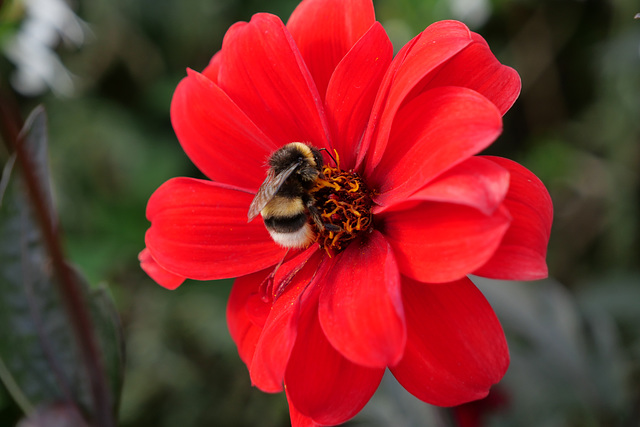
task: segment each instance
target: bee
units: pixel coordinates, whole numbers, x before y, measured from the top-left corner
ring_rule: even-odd
[[[269,168],[266,179],[260,187],[250,206],[248,213],[248,222],[251,222],[260,212],[266,227],[274,241],[283,247],[292,248],[304,248],[314,241],[315,235],[312,225],[308,220],[310,216],[320,231],[324,230],[325,226],[340,228],[331,224],[324,224],[318,210],[315,206],[315,199],[310,193],[317,180],[324,178],[322,171],[324,164],[322,156],[319,149],[301,142],[292,142],[275,151],[270,157],[268,162]]]

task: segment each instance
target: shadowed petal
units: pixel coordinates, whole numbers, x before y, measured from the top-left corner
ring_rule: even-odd
[[[337,65],[351,48],[370,27],[375,21],[375,15],[372,0],[305,0],[297,6],[287,23],[287,27],[296,43],[315,82],[320,95],[323,100],[330,79]]]
[[[148,249],[145,248],[138,256],[142,269],[155,281],[160,285],[170,290],[173,290],[180,286],[184,281],[185,277],[174,274],[160,266],[151,255]]]
[[[375,23],[347,54],[337,67],[329,83],[325,104],[327,115],[332,133],[333,146],[339,153],[341,166],[347,170],[354,167],[357,150],[368,122],[374,100],[383,76],[392,59],[393,51],[391,43],[380,23]]]
[[[209,63],[201,73],[208,78],[217,85],[218,81],[218,76],[221,60],[221,53],[219,50],[211,59]]]
[[[185,152],[197,167],[212,180],[257,190],[264,179],[265,160],[277,147],[215,83],[204,76],[192,70],[188,70],[188,76],[181,81],[174,94],[171,106],[171,119],[176,134]]]
[[[508,192],[504,201],[504,205],[508,210],[513,219],[500,245],[491,259],[473,273],[481,276],[506,280],[535,280],[547,277],[546,255],[553,217],[553,208],[551,199],[543,183],[531,172],[519,164],[504,158],[488,156],[484,158],[494,162],[510,172],[511,178]]]
[[[335,350],[327,340],[318,321],[317,310],[314,309],[302,314],[298,328],[305,333],[298,334],[285,375],[285,385],[289,400],[300,413],[323,425],[333,425],[342,423],[350,419],[361,410],[376,390],[383,376],[384,368],[368,368],[352,363]]]
[[[491,215],[503,201],[509,187],[509,172],[495,163],[479,156],[474,156],[453,167],[407,198],[406,201],[428,201],[452,203],[464,205],[475,208],[486,215]],[[387,209],[377,205],[373,211],[375,215]]]
[[[222,48],[222,57],[218,77],[219,85],[262,131],[279,146],[292,142],[306,142],[319,147],[328,147],[328,133],[321,100],[311,76],[291,36],[278,17],[268,14],[255,14],[249,23],[241,22],[234,24],[225,35]]]
[[[270,273],[271,269],[267,269],[262,271],[237,278],[234,282],[228,301],[226,313],[227,323],[230,334],[238,349],[239,354],[244,363],[249,367],[253,358],[256,346],[269,310],[269,304],[263,303],[264,307],[260,310],[256,310],[255,304],[250,304],[251,300],[256,300],[260,284]]]
[[[451,283],[435,285],[417,282],[404,277],[402,288],[407,320],[408,338],[404,356],[399,364],[390,368],[395,377],[408,391],[423,401],[440,406],[454,406],[486,396],[490,387],[502,378],[509,364],[508,348],[501,325],[485,298],[467,277]]]
[[[300,413],[295,407],[289,398],[288,392],[286,394],[289,407],[290,418],[292,427],[321,427],[321,425],[317,423],[310,418]]]
[[[466,206],[446,203],[424,202],[420,203],[408,202],[393,210],[386,211],[379,215],[383,233],[393,249],[401,273],[420,281],[432,283],[448,282],[459,279],[469,274],[484,264],[492,256],[509,226],[511,220],[507,210],[501,206],[491,215],[486,215],[475,209]]]
[[[155,260],[166,269],[175,274],[198,280],[209,280],[242,276],[275,264],[283,257],[285,250],[274,244],[260,217],[248,224],[246,218],[249,205],[254,196],[250,191],[212,182],[187,178],[175,178],[166,182],[151,196],[147,208],[147,217],[152,223],[145,237],[147,247]]]
[[[458,164],[487,147],[495,140],[502,130],[502,121],[500,113],[492,103],[477,92],[462,87],[445,87],[431,90],[414,99],[399,111],[393,128],[390,135],[389,144],[379,165],[370,177],[373,188],[377,188],[379,195],[374,198],[375,202],[381,205],[391,204],[405,199],[441,173]]]
[[[339,255],[335,265],[324,280],[320,296],[318,314],[322,328],[331,345],[343,355],[354,363],[375,368],[382,368],[398,362],[403,352],[406,338],[398,269],[390,246],[377,230],[371,234],[351,243],[344,252]]]
[[[250,368],[250,372],[252,383],[263,391],[268,392],[279,392],[283,390],[283,383],[286,366],[298,332],[298,321],[302,304],[315,304],[317,296],[313,289],[320,263],[325,252],[318,253],[319,245],[313,245],[303,253],[281,266],[275,279],[276,284],[290,273],[295,274],[282,293],[273,303],[256,348]]]

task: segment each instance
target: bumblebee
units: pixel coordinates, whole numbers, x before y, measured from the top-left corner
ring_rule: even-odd
[[[318,210],[315,206],[315,200],[310,192],[317,180],[323,178],[323,159],[319,149],[300,142],[293,142],[282,147],[271,155],[268,162],[269,168],[266,179],[260,187],[250,206],[248,213],[248,222],[252,221],[260,212],[262,216],[266,227],[274,241],[283,247],[292,248],[304,248],[314,241],[315,235],[313,228],[309,220],[309,216],[321,231],[325,228]]]

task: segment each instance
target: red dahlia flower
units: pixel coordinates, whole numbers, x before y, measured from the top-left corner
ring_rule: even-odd
[[[493,142],[501,132],[501,117],[515,101],[521,87],[517,72],[497,62],[485,41],[460,22],[444,21],[429,26],[393,57],[391,42],[375,17],[371,0],[305,0],[298,6],[285,26],[276,15],[259,14],[228,29],[221,49],[201,74],[190,69],[177,88],[171,106],[172,123],[184,151],[210,180],[175,178],[162,185],[149,200],[146,217],[152,222],[141,258],[142,268],[161,285],[173,290],[186,278],[206,280],[236,277],[227,310],[228,327],[255,386],[267,392],[286,391],[293,425],[336,425],[353,417],[371,398],[387,367],[408,391],[428,403],[447,407],[480,398],[504,375],[510,359],[502,328],[489,304],[467,276],[471,274],[500,279],[531,280],[547,276],[545,258],[552,217],[551,201],[544,185],[530,172],[510,159],[476,155]],[[247,224],[247,210],[268,171],[266,161],[275,150],[291,142],[300,142],[338,154],[337,163],[325,156],[324,183],[313,189],[321,215],[338,227],[315,229],[316,241],[307,248],[287,250],[273,242],[260,216]]]

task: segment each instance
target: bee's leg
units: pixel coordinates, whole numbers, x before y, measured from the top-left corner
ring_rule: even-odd
[[[278,270],[285,260],[291,248],[288,248],[283,257],[273,270],[263,281],[259,286],[259,290],[262,301],[268,302],[273,300],[274,290],[274,282],[275,276]]]
[[[324,226],[326,230],[334,232],[339,232],[343,230],[342,227],[339,226],[334,224],[328,223],[324,223]]]
[[[316,225],[320,231],[324,231],[325,229],[330,232],[339,232],[343,230],[340,226],[325,222],[322,221],[322,218],[318,210],[314,205],[310,205],[308,208],[311,217]]]
[[[325,223],[323,223],[321,216],[317,208],[311,203],[309,203],[307,207],[310,215],[312,219],[320,231],[323,231],[325,227]]]

